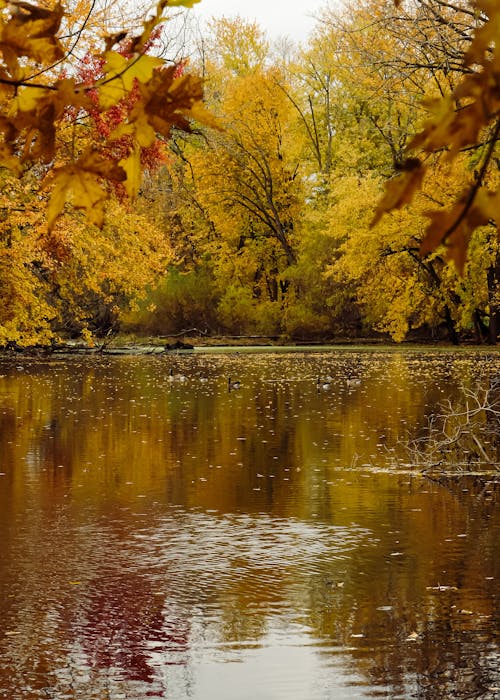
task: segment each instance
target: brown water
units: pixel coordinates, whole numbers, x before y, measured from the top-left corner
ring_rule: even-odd
[[[0,699],[68,699],[319,700],[353,698],[500,698],[500,657],[498,645],[498,508],[491,488],[471,477],[443,486],[395,466],[400,440],[423,431],[425,417],[464,386],[481,385],[500,371],[500,353],[364,352],[345,351],[326,353],[201,354],[175,356],[63,358],[46,361],[21,358],[0,365]],[[168,381],[168,368],[187,375],[187,381]],[[318,391],[316,377],[334,376],[330,386]],[[227,376],[242,380],[241,389],[228,391]],[[362,383],[347,386],[349,371]]]

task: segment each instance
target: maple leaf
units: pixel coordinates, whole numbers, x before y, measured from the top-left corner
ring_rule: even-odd
[[[471,190],[467,190],[462,195],[450,208],[425,212],[425,216],[431,220],[426,229],[425,234],[420,246],[420,255],[425,256],[433,252],[441,245],[446,245],[445,258],[454,262],[459,273],[463,275],[468,253],[468,248],[471,236],[476,228],[486,225],[489,221],[489,210],[484,210],[487,203],[489,209],[493,203],[485,192],[480,195],[474,190],[474,197]]]
[[[410,203],[414,194],[421,186],[425,172],[425,168],[417,158],[408,159],[401,167],[406,171],[385,183],[385,192],[377,207],[373,218],[371,222],[371,227],[375,226],[384,214],[394,209],[400,208],[405,204]]]
[[[106,76],[96,85],[99,89],[99,103],[102,109],[108,109],[122,100],[132,89],[136,80],[142,83],[147,83],[151,78],[154,70],[165,64],[163,60],[152,56],[140,55],[127,59],[117,52],[107,51],[106,56],[105,70]]]
[[[66,203],[71,202],[75,208],[85,210],[90,221],[100,227],[103,223],[104,209],[103,204],[107,197],[107,193],[103,188],[97,175],[83,170],[72,164],[53,171],[46,182],[47,186],[53,186],[47,210],[48,231],[52,230]]]
[[[55,92],[52,96],[52,100],[55,106],[56,115],[62,115],[69,106],[89,110],[92,108],[92,103],[84,88],[84,86],[78,83],[72,78],[64,78],[54,83]]]
[[[128,157],[119,161],[119,165],[122,167],[126,174],[126,178],[124,185],[128,195],[132,198],[136,196],[139,190],[141,182],[141,175],[142,173],[141,168],[140,149],[136,146],[132,151]]]
[[[191,127],[188,120],[190,117],[210,126],[217,126],[215,119],[202,105],[203,91],[203,84],[201,79],[190,74],[176,76],[176,66],[171,66],[155,72],[148,84],[140,87],[144,105],[130,116],[132,120],[140,115],[140,109],[146,114],[149,124],[159,133],[166,137],[170,135],[172,125],[184,131],[191,132]]]
[[[497,44],[500,27],[500,15],[497,0],[476,0],[475,4],[478,11],[482,12],[490,19],[476,30],[473,39],[465,56],[464,61],[464,65],[468,66],[477,65],[482,65],[491,47]]]
[[[101,183],[103,179],[109,180],[122,181],[126,179],[126,173],[120,166],[106,158],[96,150],[92,150],[85,154],[76,162],[56,169],[45,179],[44,186],[52,188],[47,214],[48,230],[52,230],[66,203],[70,203],[77,209],[85,209],[89,221],[97,226],[102,228],[104,217],[104,202],[108,197],[108,193]]]
[[[98,151],[94,147],[84,154],[84,155],[74,164],[83,170],[96,174],[104,179],[119,182],[125,180],[125,174],[121,167]]]
[[[41,64],[49,64],[61,58],[64,54],[63,47],[55,35],[59,29],[64,12],[63,8],[58,2],[52,10],[42,7],[23,2],[13,2],[14,12],[11,17],[3,26],[0,32],[0,47],[4,53],[8,52],[16,57],[26,56]],[[15,59],[11,62],[17,63]]]
[[[38,105],[38,101],[44,98],[49,91],[45,89],[41,89],[37,87],[33,87],[29,86],[23,86],[19,88],[11,110],[13,112],[16,108],[21,111],[25,112],[35,110]]]

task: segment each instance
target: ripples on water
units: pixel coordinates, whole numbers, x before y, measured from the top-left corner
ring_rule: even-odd
[[[0,622],[0,698],[38,700],[42,698],[212,700],[310,700],[375,697],[408,698],[500,698],[498,646],[498,518],[493,487],[467,479],[441,486],[395,468],[400,441],[425,429],[425,416],[464,386],[480,386],[500,370],[500,355],[493,353],[344,352],[67,359],[0,364]],[[241,380],[241,389],[228,391],[227,376]],[[169,381],[168,368],[188,379]]]

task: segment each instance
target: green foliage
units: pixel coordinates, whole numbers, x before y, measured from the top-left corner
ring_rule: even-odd
[[[172,266],[166,275],[147,293],[146,297],[136,304],[136,308],[124,316],[122,326],[125,331],[140,331],[150,335],[167,335],[195,328],[202,332],[216,331],[218,320],[215,310],[218,300],[216,288],[210,270],[205,266],[183,274]]]

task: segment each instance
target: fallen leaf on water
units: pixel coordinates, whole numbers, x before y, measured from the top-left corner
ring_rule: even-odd
[[[448,591],[453,590],[451,591],[456,591],[459,589],[458,588],[454,586],[438,585],[436,586],[430,586],[426,587],[426,590]]]

